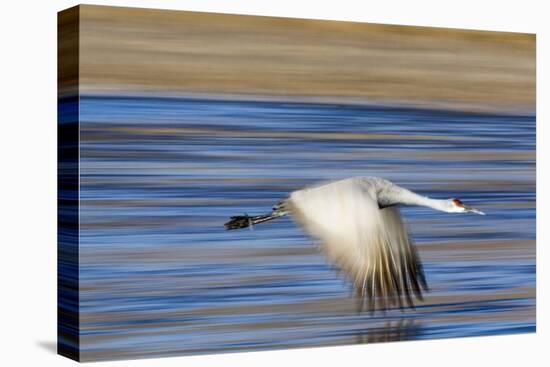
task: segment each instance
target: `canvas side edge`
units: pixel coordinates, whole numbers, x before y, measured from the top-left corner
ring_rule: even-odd
[[[79,36],[80,10],[78,6],[58,12],[58,121],[57,125],[58,169],[58,230],[57,265],[57,353],[76,361],[80,361],[79,288],[79,60]]]

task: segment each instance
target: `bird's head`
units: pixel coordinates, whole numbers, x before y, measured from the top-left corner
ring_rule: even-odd
[[[447,200],[447,211],[451,213],[459,213],[468,212],[475,213],[481,215],[485,215],[485,213],[477,209],[465,204],[460,200],[455,198],[452,198]]]

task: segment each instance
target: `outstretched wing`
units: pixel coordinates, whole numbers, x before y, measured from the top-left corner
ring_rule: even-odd
[[[419,257],[410,239],[397,206],[380,209],[373,192],[369,186],[356,180],[345,180],[321,186],[297,191],[292,194],[289,201],[292,215],[308,234],[321,240],[323,252],[329,260],[343,270],[354,283],[360,311],[363,307],[365,299],[369,310],[385,309],[395,306],[402,307],[404,301],[413,308],[412,293],[418,299],[422,300],[422,289],[427,290],[427,286]]]

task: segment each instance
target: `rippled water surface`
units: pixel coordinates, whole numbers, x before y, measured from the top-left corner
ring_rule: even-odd
[[[186,98],[151,98],[86,96],[80,99],[81,136],[80,289],[82,360],[90,360],[390,341],[530,332],[535,331],[535,116],[488,115],[375,106]],[[381,176],[424,195],[440,198],[456,197],[485,211],[487,216],[451,215],[416,206],[402,209],[423,262],[431,290],[415,309],[372,314],[356,312],[350,284],[318,253],[316,246],[288,217],[246,230],[225,232],[223,224],[230,215],[264,213],[291,191],[318,181],[362,175]]]

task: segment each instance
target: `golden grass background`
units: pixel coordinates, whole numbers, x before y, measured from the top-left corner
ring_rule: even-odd
[[[107,93],[111,92],[181,94],[223,94],[301,99],[319,99],[413,105],[479,111],[531,112],[535,110],[536,36],[530,34],[387,25],[346,22],[205,13],[81,5],[80,52],[80,86],[83,93]]]

